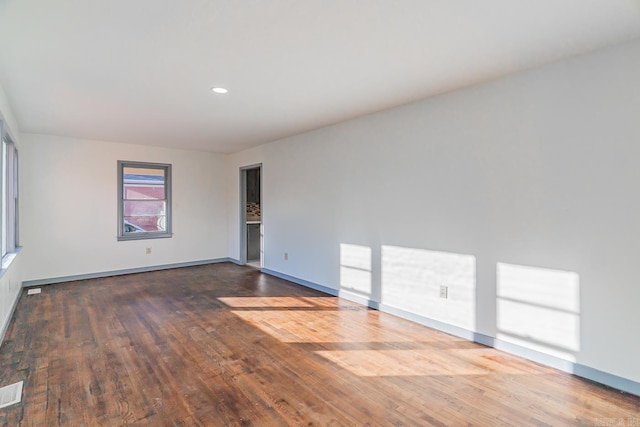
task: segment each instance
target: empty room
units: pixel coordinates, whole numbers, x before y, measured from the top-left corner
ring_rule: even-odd
[[[640,426],[640,333],[638,329],[640,221],[640,0],[440,1],[431,0],[105,1],[0,0],[0,247],[0,426],[238,426],[243,425]]]

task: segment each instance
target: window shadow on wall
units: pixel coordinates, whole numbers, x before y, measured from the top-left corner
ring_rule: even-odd
[[[370,299],[372,296],[372,251],[370,247],[352,244],[340,244],[340,289]]]
[[[580,286],[579,275],[573,272],[503,263],[497,263],[497,308],[496,312],[497,338],[515,344],[574,362],[580,349]]]
[[[392,246],[382,246],[382,302],[387,305],[466,329],[471,331],[475,329],[476,303],[476,258],[472,255],[423,249]],[[441,286],[448,288],[446,297],[441,296]]]

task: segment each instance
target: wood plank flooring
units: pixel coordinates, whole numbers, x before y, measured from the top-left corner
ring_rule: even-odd
[[[130,424],[154,426],[269,426],[292,425],[320,426],[509,425],[640,425],[640,399],[525,360],[263,274],[253,269],[226,263],[44,286],[39,296],[22,295],[0,353],[0,386],[24,379],[23,402],[0,410],[0,426],[114,426]]]

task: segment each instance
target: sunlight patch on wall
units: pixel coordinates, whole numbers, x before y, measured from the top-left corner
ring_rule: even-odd
[[[575,362],[575,353],[580,350],[580,293],[579,274],[572,272],[502,263],[497,263],[497,338],[538,351]]]
[[[372,286],[372,252],[371,248],[365,246],[349,244],[340,244],[340,286],[341,290],[345,290],[369,297],[371,296]]]
[[[474,331],[476,307],[475,297],[476,293],[476,259],[473,255],[391,246],[382,246],[382,303],[413,313]],[[440,286],[448,287],[447,299],[440,297]]]

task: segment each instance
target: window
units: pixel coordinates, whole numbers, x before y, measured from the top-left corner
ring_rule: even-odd
[[[118,240],[128,240],[171,237],[171,165],[165,164],[118,161]]]
[[[1,155],[1,173],[0,178],[1,186],[1,203],[0,223],[1,256],[3,257],[9,253],[15,252],[18,245],[18,153],[16,148],[9,135],[2,130],[2,124],[0,121],[0,134],[2,142]]]

